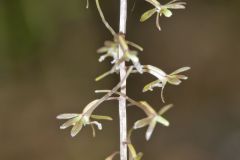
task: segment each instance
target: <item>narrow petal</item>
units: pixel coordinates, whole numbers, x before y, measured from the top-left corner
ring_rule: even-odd
[[[176,2],[180,0],[173,0],[164,5],[165,6]]]
[[[156,14],[157,9],[156,11],[156,8],[152,8],[154,9],[151,9],[143,13],[141,17],[140,22],[143,22],[150,18],[155,12]]]
[[[162,116],[159,115],[155,117],[155,120],[159,123],[163,124],[165,126],[169,126],[170,125],[169,121],[162,117]]]
[[[179,79],[186,80],[188,79],[188,77],[184,75],[175,75],[175,77]]]
[[[165,17],[171,17],[172,16],[172,12],[168,9],[165,9],[161,12],[163,13]]]
[[[135,43],[130,41],[126,41],[128,45],[129,45],[141,51],[143,51],[143,48],[139,45]]]
[[[88,104],[87,104],[83,111],[83,113],[89,112],[87,113],[92,113],[95,108],[95,105],[98,101],[98,99],[92,101]]]
[[[134,159],[137,160],[141,160],[143,156],[143,154],[144,153],[140,152],[136,155],[138,156]]]
[[[114,153],[110,155],[110,156],[105,159],[106,160],[113,160],[114,157],[118,154],[120,153],[118,152],[114,152]]]
[[[186,7],[185,8],[186,3],[184,2],[179,2],[177,3],[170,4],[168,5],[163,5],[167,8],[172,9],[185,9]]]
[[[145,65],[144,68],[146,71],[145,72],[149,73],[156,77],[160,80],[165,80],[166,78],[165,77],[167,74],[162,70],[161,69],[151,65]]]
[[[71,113],[67,113],[65,114],[61,114],[57,116],[57,119],[70,119],[78,116],[81,114]]]
[[[105,46],[110,47],[114,46],[115,44],[115,42],[108,40],[107,39],[104,43]]]
[[[175,85],[179,85],[181,82],[182,81],[175,76],[168,76],[168,82],[171,84]]]
[[[174,75],[179,73],[192,69],[189,67],[183,67],[179,69],[178,69],[170,74],[170,75]]]
[[[149,125],[148,129],[147,129],[146,133],[145,137],[146,135],[146,140],[148,141],[151,137],[152,134],[154,130],[156,125],[156,121],[152,121]]]
[[[158,113],[159,115],[163,115],[165,113],[173,107],[173,104],[169,104],[161,108],[159,112]]]
[[[105,54],[101,56],[100,55],[99,62],[103,62],[108,56],[111,56],[109,54]]]
[[[138,103],[140,103],[144,106],[142,108],[147,115],[150,116],[157,114],[156,113],[152,106],[148,103],[145,101],[141,101]]]
[[[104,47],[99,48],[97,51],[97,53],[104,53],[108,51],[109,49],[109,48],[104,46]]]
[[[156,7],[160,6],[160,3],[156,0],[145,0],[150,3]]]
[[[137,121],[134,123],[134,127],[133,128],[135,129],[142,128],[148,125],[152,119],[152,117],[148,117]]]
[[[129,144],[128,145],[128,146],[131,158],[130,159],[132,158],[134,160],[136,160],[134,159],[138,156],[137,155],[136,151],[134,147],[131,143]]]
[[[161,82],[160,84],[161,80],[155,80],[155,81],[148,83],[150,84],[145,85],[142,91],[142,92],[153,91],[153,88],[156,87],[162,87]]]
[[[107,116],[95,115],[91,115],[90,117],[94,119],[103,120],[113,120],[111,117]]]
[[[60,129],[65,129],[73,125],[75,125],[75,123],[80,119],[77,117],[72,119],[71,119],[66,122],[60,126]]]
[[[80,132],[83,126],[82,122],[80,121],[78,121],[73,127],[71,131],[71,136],[74,137]]]
[[[129,58],[132,62],[134,66],[137,70],[139,73],[143,73],[142,69],[142,65],[140,64],[139,59],[137,56],[137,52],[135,51],[129,51],[127,55],[126,55],[128,60]]]

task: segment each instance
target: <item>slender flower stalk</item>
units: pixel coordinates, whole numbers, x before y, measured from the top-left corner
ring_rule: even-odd
[[[119,110],[120,136],[120,160],[127,160],[127,144],[123,142],[126,142],[127,140],[127,121],[126,102],[126,98],[122,96],[120,96],[119,105]],[[126,33],[127,12],[127,0],[120,0],[120,17],[119,28],[119,32],[125,35]],[[120,74],[120,81],[122,81],[126,74],[125,63],[126,62],[122,62],[119,66]],[[127,83],[125,80],[121,86],[120,92],[124,94],[126,94],[126,87]],[[124,56],[124,52],[121,47],[120,45],[119,48],[119,59],[120,59]]]

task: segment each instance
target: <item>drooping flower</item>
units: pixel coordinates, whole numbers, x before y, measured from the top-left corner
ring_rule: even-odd
[[[172,107],[174,105],[170,104],[165,106],[157,113],[147,102],[143,101],[142,101],[139,103],[143,106],[142,107],[147,115],[147,117],[137,121],[134,123],[134,127],[132,128],[137,129],[142,128],[148,126],[145,137],[146,137],[146,140],[149,140],[154,130],[157,123],[159,123],[165,126],[169,126],[169,123],[162,115]]]
[[[161,3],[156,0],[145,0],[154,6],[154,8],[149,10],[142,14],[140,21],[143,22],[150,18],[151,17],[156,13],[156,25],[159,30],[161,30],[161,28],[159,22],[159,17],[163,15],[166,17],[171,17],[173,13],[172,12],[170,9],[185,9],[186,2],[182,2],[178,0],[173,0],[170,2],[164,5],[160,4]]]
[[[187,80],[188,78],[187,76],[179,74],[180,73],[186,71],[190,69],[190,67],[183,67],[169,74],[166,74],[165,72],[158,68],[154,66],[150,65],[146,65],[143,67],[143,71],[151,74],[157,78],[158,79],[144,86],[143,91],[144,92],[148,91],[152,91],[154,89],[152,88],[158,87],[162,88],[161,93],[161,97],[163,102],[165,102],[163,94],[163,91],[167,83],[169,83],[173,85],[179,85],[182,81],[180,80]]]

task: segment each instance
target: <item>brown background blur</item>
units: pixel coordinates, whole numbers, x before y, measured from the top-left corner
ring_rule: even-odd
[[[81,112],[82,108],[91,100],[100,96],[93,93],[95,89],[109,89],[117,83],[118,77],[113,75],[97,83],[93,82],[96,76],[110,68],[109,62],[98,63],[98,54],[94,51],[103,45],[103,41],[112,37],[101,22],[93,0],[90,0],[90,9],[85,9],[86,0],[0,0],[0,160],[101,160],[118,149],[119,138],[118,129],[118,112],[117,103],[112,102],[103,104],[95,113],[113,116],[114,122],[103,122],[104,130],[97,132],[97,138],[92,138],[90,127],[84,128],[76,138],[71,138],[68,130],[60,131],[59,126],[62,122],[55,120],[57,114],[69,112]],[[192,70],[186,74],[191,78],[177,87],[168,85],[165,90],[165,95],[167,102],[175,104],[175,108],[170,111],[166,116],[172,124],[168,129],[158,125],[150,141],[146,142],[144,137],[145,128],[134,132],[133,141],[138,151],[144,151],[144,160],[240,160],[240,66],[239,62],[240,58],[240,20],[239,0],[189,0],[187,9],[183,11],[175,11],[172,19],[161,18],[162,32],[158,32],[155,26],[154,18],[142,24],[138,21],[141,14],[152,7],[143,1],[137,0],[135,11],[129,13],[127,35],[128,39],[144,46],[144,52],[140,53],[141,63],[157,65],[168,73],[183,66],[191,66]],[[160,89],[150,93],[141,93],[142,86],[154,79],[147,74],[143,76],[131,76],[128,81],[128,92],[130,96],[139,100],[146,99],[158,110],[162,105],[160,98]],[[102,7],[106,17],[112,26],[117,30],[118,22],[118,0],[102,0]],[[144,114],[139,109],[128,109],[129,125],[130,127],[136,119],[143,118]],[[133,4],[133,0],[129,1],[129,11]]]

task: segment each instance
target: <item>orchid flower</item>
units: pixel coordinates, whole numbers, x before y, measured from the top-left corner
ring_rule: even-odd
[[[190,69],[190,67],[183,67],[169,74],[166,74],[165,72],[158,68],[154,66],[150,65],[147,65],[143,66],[143,72],[146,72],[151,74],[157,78],[158,79],[144,86],[146,87],[143,88],[143,92],[150,91],[154,90],[153,89],[153,88],[158,87],[162,88],[161,93],[161,98],[163,102],[165,102],[163,94],[163,91],[167,83],[169,83],[173,85],[179,85],[182,81],[180,80],[187,80],[188,78],[188,77],[184,75],[180,75],[179,73],[186,71]]]
[[[143,22],[150,18],[151,17],[156,13],[156,25],[159,30],[161,30],[160,23],[159,25],[159,20],[160,16],[164,15],[166,17],[171,17],[173,13],[172,12],[170,9],[185,9],[186,2],[182,2],[178,0],[173,0],[170,2],[164,5],[160,4],[161,3],[156,0],[145,0],[154,6],[154,8],[149,10],[142,14],[140,21]]]
[[[75,113],[67,113],[61,114],[57,116],[57,119],[62,119],[67,120],[65,123],[60,126],[60,129],[65,129],[71,126],[73,126],[71,130],[71,136],[74,137],[80,132],[83,127],[87,125],[91,125],[93,133],[94,138],[95,136],[95,132],[94,125],[100,130],[102,130],[102,124],[97,121],[91,121],[91,117],[92,119],[101,120],[112,120],[112,118],[107,116],[93,115],[92,116],[92,112],[89,112],[89,111],[94,104],[96,104],[98,100],[93,100],[95,101],[90,102],[84,109],[82,113],[79,114]]]
[[[144,106],[144,110],[147,115],[147,118],[144,118],[140,120],[136,121],[133,128],[136,129],[142,128],[146,126],[148,126],[145,137],[146,137],[146,140],[149,140],[154,130],[157,123],[159,123],[165,126],[169,126],[170,125],[168,121],[163,117],[162,116],[163,114],[171,108],[172,108],[173,105],[171,104],[165,106],[158,112],[154,111],[152,107],[147,102],[143,101],[141,101],[140,104]]]
[[[127,62],[131,61],[133,65],[139,73],[142,73],[142,65],[140,64],[138,56],[137,57],[138,52],[136,50],[132,50],[128,47],[131,46],[141,51],[143,51],[143,48],[140,46],[136,44],[125,39],[125,35],[121,33],[116,33],[112,27],[109,24],[105,18],[101,8],[98,0],[96,0],[96,2],[97,8],[103,23],[113,36],[113,41],[105,41],[104,46],[97,50],[99,51],[96,52],[101,53],[106,53],[100,57],[99,60],[101,62],[107,58],[108,57],[112,57],[113,59],[111,63],[114,64],[114,65],[111,70],[99,76],[95,79],[97,81],[101,79],[110,74],[112,74],[119,71],[119,66],[122,62],[126,61]],[[119,50],[119,46],[123,53],[124,53],[122,57],[119,58],[119,54],[118,52]]]

